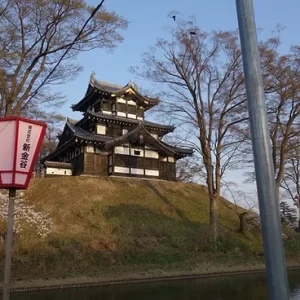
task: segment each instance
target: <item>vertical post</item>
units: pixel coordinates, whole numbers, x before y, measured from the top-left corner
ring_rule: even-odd
[[[238,19],[243,61],[250,121],[252,144],[254,155],[255,170],[258,194],[264,248],[264,252],[267,274],[269,297],[273,300],[285,300],[289,299],[288,283],[283,243],[279,209],[275,186],[274,171],[272,162],[266,108],[264,98],[264,90],[260,64],[260,60],[252,0],[236,0],[237,13]]]
[[[15,188],[11,188],[10,190],[9,188],[9,197],[8,212],[7,229],[7,233],[5,241],[6,242],[5,247],[5,258],[4,277],[3,298],[3,300],[9,300],[10,279],[11,271],[12,249],[13,235],[14,207],[16,195],[16,190]]]

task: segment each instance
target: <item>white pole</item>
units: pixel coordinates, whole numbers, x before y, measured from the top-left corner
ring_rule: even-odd
[[[275,185],[275,179],[272,161],[269,132],[264,95],[264,90],[263,81],[260,63],[260,57],[258,45],[253,5],[252,0],[236,0],[237,11],[241,44],[243,60],[250,123],[252,144],[254,156],[255,170],[258,194],[262,230],[264,247],[264,252],[267,274],[269,295],[271,300],[289,300],[289,292],[285,258],[278,202]]]

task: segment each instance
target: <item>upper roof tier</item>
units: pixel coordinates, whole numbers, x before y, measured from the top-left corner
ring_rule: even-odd
[[[136,101],[138,105],[144,108],[144,110],[148,110],[159,103],[159,98],[151,98],[145,95],[140,94],[136,85],[130,82],[124,86],[108,83],[102,81],[96,80],[92,72],[87,90],[86,95],[77,103],[71,106],[73,111],[86,111],[87,109],[92,103],[95,99],[100,94],[109,98],[123,97],[127,97],[134,101]]]

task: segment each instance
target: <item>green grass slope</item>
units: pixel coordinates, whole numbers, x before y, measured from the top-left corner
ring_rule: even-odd
[[[200,185],[170,182],[127,179],[119,178],[66,177],[58,178],[33,179],[23,201],[37,213],[47,214],[52,221],[50,232],[46,237],[37,236],[38,228],[33,221],[28,225],[25,221],[21,222],[22,232],[16,235],[14,245],[13,277],[15,280],[39,278],[75,277],[80,275],[95,276],[102,274],[119,274],[123,272],[147,272],[153,268],[159,268],[164,270],[179,269],[191,270],[195,265],[205,265],[207,269],[218,264],[226,265],[239,264],[254,264],[263,261],[261,236],[257,229],[244,235],[237,233],[239,223],[233,205],[229,202],[221,198],[219,207],[220,229],[221,234],[216,250],[211,248],[208,242],[209,234],[209,203],[206,188]],[[299,248],[298,243],[291,241],[287,248],[287,254],[294,257]],[[4,245],[1,244],[1,254],[4,255]],[[2,221],[1,226],[3,231],[5,225]]]

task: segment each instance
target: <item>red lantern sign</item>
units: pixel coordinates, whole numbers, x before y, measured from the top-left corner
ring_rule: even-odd
[[[20,117],[8,117],[4,118],[0,118],[0,188],[12,188],[27,189],[40,149],[45,133],[47,125],[44,123],[27,119]]]

